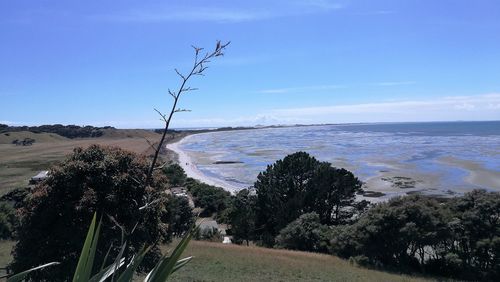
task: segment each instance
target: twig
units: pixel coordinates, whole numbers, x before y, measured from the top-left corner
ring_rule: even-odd
[[[217,40],[215,49],[211,52],[204,55],[200,61],[199,54],[204,49],[193,46],[195,53],[195,57],[193,66],[187,75],[182,74],[175,68],[175,72],[181,77],[182,81],[180,86],[176,92],[174,92],[169,89],[169,94],[174,98],[174,102],[168,116],[155,109],[155,110],[162,118],[165,124],[164,130],[161,138],[152,160],[150,167],[146,176],[145,187],[149,186],[151,181],[153,172],[155,168],[158,157],[166,137],[167,132],[172,118],[175,112],[183,112],[188,110],[177,108],[177,104],[181,96],[184,92],[197,90],[196,88],[186,87],[186,84],[193,75],[203,75],[203,72],[209,67],[204,65],[210,62],[210,59],[223,55],[226,48],[231,42],[223,43]]]

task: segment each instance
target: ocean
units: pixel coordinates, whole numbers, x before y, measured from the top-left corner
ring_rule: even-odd
[[[297,151],[305,151],[319,160],[329,162],[336,167],[343,167],[351,171],[364,183],[365,190],[379,192],[385,197],[415,193],[446,196],[460,194],[476,188],[481,188],[494,191],[500,191],[500,121],[481,122],[384,123],[374,124],[352,124],[303,126],[212,132],[188,136],[178,144],[178,148],[188,155],[192,164],[207,178],[216,179],[221,185],[234,190],[251,187],[255,181],[258,174],[275,161]]]

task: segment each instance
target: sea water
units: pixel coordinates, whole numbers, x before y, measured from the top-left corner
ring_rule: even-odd
[[[433,194],[445,194],[462,193],[475,188],[481,188],[500,191],[500,120],[489,122],[455,122],[409,123],[355,124],[284,127],[213,132],[190,136],[185,142],[181,142],[179,148],[187,153],[198,170],[208,177],[217,179],[230,186],[242,189],[252,186],[260,172],[277,160],[298,151],[305,151],[319,160],[329,162],[336,167],[343,167],[352,171],[361,180],[367,184],[365,189],[393,193],[417,191]],[[403,176],[414,181],[414,186],[404,191],[390,183],[382,184],[391,177]]]

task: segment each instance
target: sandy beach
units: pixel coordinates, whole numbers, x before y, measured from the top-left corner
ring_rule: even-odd
[[[180,147],[183,143],[189,141],[189,139],[198,134],[193,134],[185,137],[175,142],[166,144],[166,148],[174,152],[177,156],[177,160],[179,164],[184,170],[187,176],[198,180],[201,182],[211,185],[221,187],[230,192],[234,193],[241,189],[240,188],[222,180],[212,177],[208,176],[200,171],[195,164],[190,156],[184,151]],[[205,133],[198,133],[201,134],[207,134]]]

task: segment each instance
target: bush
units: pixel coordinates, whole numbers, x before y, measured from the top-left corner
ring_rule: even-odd
[[[322,242],[328,232],[329,226],[321,225],[319,217],[315,212],[302,215],[297,219],[289,224],[283,229],[280,232],[276,239],[276,247],[303,251],[318,252],[325,252],[326,249]]]
[[[203,212],[199,216],[207,217],[212,215],[223,211],[230,206],[231,194],[223,189],[222,188],[213,186],[195,181],[190,180],[186,182],[186,186],[192,195],[194,199],[195,206],[203,208]]]
[[[14,208],[8,203],[4,202],[0,202],[0,239],[5,240],[11,240],[15,238],[14,232],[17,225],[18,225],[19,221]]]
[[[166,236],[167,228],[161,221],[161,214],[165,212],[165,200],[163,191],[165,180],[156,174],[150,187],[144,187],[143,183],[148,169],[148,162],[143,158],[118,148],[110,148],[93,145],[86,149],[77,148],[63,163],[52,168],[48,179],[34,189],[25,206],[21,210],[21,223],[18,232],[19,240],[13,251],[14,260],[11,267],[14,272],[19,272],[50,261],[60,261],[62,264],[34,273],[33,280],[63,281],[68,279],[74,270],[90,220],[95,212],[102,216],[103,226],[96,257],[103,259],[108,248],[112,245],[110,257],[115,257],[119,251],[123,231],[128,244],[126,255],[135,252],[145,244],[155,245]],[[139,208],[145,204],[151,196],[157,200],[156,205],[139,212]],[[159,255],[150,253],[154,258]]]
[[[460,279],[498,281],[500,274],[500,194],[481,190],[475,190],[464,195],[441,203],[434,199],[421,196],[410,196],[392,199],[387,202],[379,204],[369,210],[354,224],[335,227],[331,235],[331,241],[330,252],[345,258],[363,256],[363,263],[367,262],[371,265],[392,268],[401,271],[422,271],[439,275],[444,275]]]
[[[182,186],[184,185],[187,178],[187,177],[183,169],[180,165],[176,164],[172,164],[163,168],[163,172],[167,177],[169,182],[172,187],[177,186]]]

